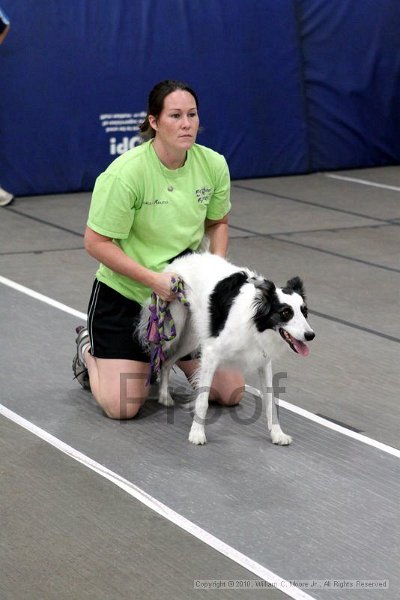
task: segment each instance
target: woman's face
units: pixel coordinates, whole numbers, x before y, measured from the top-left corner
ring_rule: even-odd
[[[199,118],[195,99],[189,92],[181,90],[177,90],[167,95],[164,99],[164,106],[158,118],[151,115],[149,117],[150,125],[155,129],[158,142],[171,149],[187,151],[195,142],[199,127]]]

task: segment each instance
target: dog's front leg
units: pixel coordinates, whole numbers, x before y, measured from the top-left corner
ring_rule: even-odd
[[[196,376],[197,384],[195,407],[195,413],[188,439],[192,443],[198,445],[202,445],[206,443],[205,424],[208,407],[209,395],[214,374],[217,366],[217,362],[211,358],[210,353],[203,352],[197,377]]]
[[[275,402],[273,384],[272,364],[270,360],[269,360],[259,369],[259,373],[263,402],[266,408],[268,427],[270,432],[272,443],[280,445],[289,445],[292,441],[291,437],[283,432],[280,426]]]

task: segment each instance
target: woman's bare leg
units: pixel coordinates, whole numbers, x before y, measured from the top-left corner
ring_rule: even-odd
[[[216,401],[221,405],[230,406],[237,405],[243,397],[245,387],[245,381],[242,373],[237,370],[229,368],[221,368],[216,370],[213,379],[210,391],[210,395],[209,399]],[[189,381],[199,368],[199,360],[189,360],[187,361],[179,361],[178,366],[184,373]]]
[[[84,357],[88,369],[92,394],[107,416],[114,419],[129,419],[134,417],[147,398],[150,390],[150,385],[146,385],[150,364],[131,360],[119,359],[103,359],[94,357],[86,350]]]

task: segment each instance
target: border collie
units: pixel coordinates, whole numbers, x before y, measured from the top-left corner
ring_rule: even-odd
[[[274,283],[246,268],[237,267],[221,257],[206,252],[201,254],[188,254],[174,260],[166,270],[177,274],[184,282],[189,308],[176,299],[168,305],[176,330],[176,338],[166,345],[166,358],[162,365],[159,392],[159,402],[167,407],[174,403],[168,391],[169,370],[181,357],[200,349],[200,365],[195,379],[196,395],[194,417],[188,440],[194,444],[206,444],[205,426],[209,393],[214,373],[220,365],[237,367],[242,371],[258,371],[262,397],[267,409],[268,427],[273,444],[288,445],[293,439],[284,433],[280,426],[274,399],[271,360],[279,356],[284,349],[288,347],[302,356],[307,356],[310,351],[306,343],[316,336],[307,321],[307,309],[303,284],[299,277],[291,278],[283,288],[276,287]],[[142,340],[149,313],[147,306],[143,309],[140,329]]]

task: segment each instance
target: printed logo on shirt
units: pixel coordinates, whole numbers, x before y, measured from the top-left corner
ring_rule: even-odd
[[[199,203],[208,203],[211,197],[213,190],[213,189],[208,187],[204,187],[196,190],[196,196]]]
[[[159,205],[168,205],[170,201],[166,200],[162,200],[156,199],[154,200],[148,200],[143,201],[143,204],[146,205],[150,206]]]

